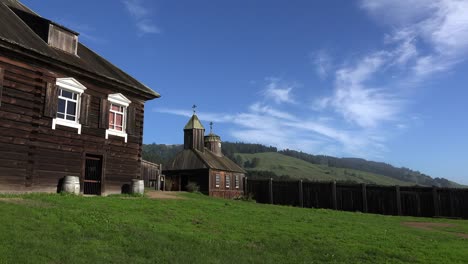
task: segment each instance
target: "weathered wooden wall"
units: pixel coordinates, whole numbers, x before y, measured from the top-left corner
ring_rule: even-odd
[[[104,159],[103,180],[103,194],[120,192],[123,184],[130,182],[132,178],[140,178],[144,106],[144,101],[138,98],[136,94],[123,94],[132,101],[135,113],[135,120],[134,135],[129,135],[127,144],[122,137],[109,136],[109,140],[105,139],[105,129],[99,126],[101,106],[103,99],[107,99],[108,94],[122,92],[109,85],[97,84],[91,79],[83,77],[70,75],[66,72],[54,71],[30,63],[19,62],[0,55],[0,68],[4,70],[4,75],[0,109],[0,192],[55,192],[60,178],[69,175],[84,177],[84,159],[86,154],[101,155]],[[76,79],[88,89],[84,92],[90,95],[90,103],[87,124],[82,126],[82,135],[78,134],[76,129],[61,126],[57,125],[56,130],[52,130],[52,118],[44,115],[47,83],[55,83],[56,78],[71,77]]]
[[[216,170],[211,169],[209,173],[209,184],[210,188],[209,191],[209,195],[211,196],[229,199],[235,198],[241,196],[243,193],[244,188],[243,187],[243,182],[244,174],[238,173],[228,172]],[[239,176],[239,188],[235,188],[235,181],[234,177],[237,173]],[[219,187],[216,187],[216,174],[220,174],[220,182]],[[231,179],[230,184],[230,188],[226,187],[226,177],[230,177]]]
[[[423,217],[451,217],[468,219],[468,189],[457,189],[430,187],[414,187],[382,186],[359,184],[349,184],[314,182],[290,181],[256,180],[246,179],[245,192],[254,196],[257,202],[313,208],[321,208],[348,211],[358,211],[366,213]]]
[[[162,165],[153,163],[143,160],[142,159],[141,168],[141,177],[144,181],[145,187],[150,187],[159,190],[160,185],[159,177],[161,176],[162,170]]]

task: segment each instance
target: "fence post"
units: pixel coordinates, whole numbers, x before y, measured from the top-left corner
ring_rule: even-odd
[[[248,183],[248,178],[246,175],[244,178],[244,186],[243,184],[244,190],[244,195],[248,195],[248,189],[247,185]]]
[[[455,200],[453,196],[454,189],[450,189],[449,193],[450,205],[450,215],[451,217],[455,217],[455,206],[454,201],[455,203],[454,199]]]
[[[303,200],[303,182],[301,179],[299,182],[299,205],[300,207],[304,207]]]
[[[401,197],[400,187],[398,186],[395,187],[396,191],[396,199],[397,211],[397,215],[402,215]]]
[[[273,204],[273,178],[270,178],[269,183],[269,194],[270,204]]]
[[[361,186],[362,190],[363,207],[363,212],[366,213],[368,212],[367,194],[366,185],[364,182]]]
[[[432,192],[433,196],[434,210],[434,216],[436,217],[440,216],[440,200],[438,192],[438,188],[435,186],[433,186]]]
[[[337,210],[337,196],[336,181],[333,181],[331,184],[332,190],[332,194],[331,192],[332,198],[332,204],[333,208],[331,209]]]

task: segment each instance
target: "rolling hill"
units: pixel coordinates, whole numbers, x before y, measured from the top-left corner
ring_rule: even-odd
[[[250,178],[298,179],[317,181],[329,181],[334,180],[339,181],[386,185],[398,185],[402,186],[409,185],[432,186],[457,188],[466,187],[443,178],[434,178],[420,172],[403,167],[399,168],[386,163],[371,161],[355,158],[340,158],[329,156],[310,154],[287,149],[278,151],[277,148],[258,144],[223,142],[222,152],[225,155],[247,170]],[[163,168],[168,164],[177,153],[183,149],[183,145],[176,145],[154,144],[143,145],[143,159],[154,163],[163,164]]]
[[[252,163],[255,158],[259,160],[254,168],[245,168],[255,176],[255,172],[274,172],[275,175],[280,176],[287,176],[292,179],[299,179],[315,181],[337,181],[352,182],[385,185],[398,185],[403,186],[410,185],[414,185],[414,183],[402,181],[385,176],[351,169],[338,168],[334,168],[323,165],[314,164],[278,153],[272,152],[265,152],[267,153],[244,154],[240,153],[236,154],[242,157],[242,159],[248,163]],[[268,173],[263,173],[267,177]]]

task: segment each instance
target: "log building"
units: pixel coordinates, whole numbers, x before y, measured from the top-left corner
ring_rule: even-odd
[[[133,78],[79,42],[79,33],[40,16],[16,0],[0,0],[0,192],[55,192],[64,176],[80,176],[81,193],[103,195],[111,193],[120,193],[123,187],[133,179],[140,177],[144,110],[145,101],[160,97],[157,93]]]
[[[185,191],[187,185],[191,182],[196,184],[200,187],[200,191],[211,196],[226,198],[232,198],[237,197],[243,194],[243,186],[246,171],[222,154],[221,143],[221,138],[212,132],[205,137],[205,130],[195,112],[184,128],[184,150],[178,153],[163,172],[166,176],[166,187],[170,180],[169,190],[176,191]]]

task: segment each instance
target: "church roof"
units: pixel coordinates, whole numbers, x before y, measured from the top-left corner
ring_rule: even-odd
[[[185,124],[184,130],[197,129],[205,129],[201,123],[199,119],[195,113],[190,119],[186,125]]]
[[[224,171],[243,173],[247,172],[239,166],[228,158],[224,156],[219,157],[205,147],[204,152],[192,149],[186,149],[178,153],[172,161],[165,170],[172,171],[194,170],[203,169],[214,169]]]
[[[57,25],[73,33],[74,32],[49,20],[41,17],[17,0],[0,0],[0,50],[7,50],[20,53],[44,62],[62,66],[73,71],[79,70],[79,72],[100,80],[114,83],[126,89],[135,91],[149,99],[160,97],[158,93],[138,81],[82,44],[78,42],[77,55],[67,53],[49,46],[42,33],[48,30],[48,25],[51,24]]]

